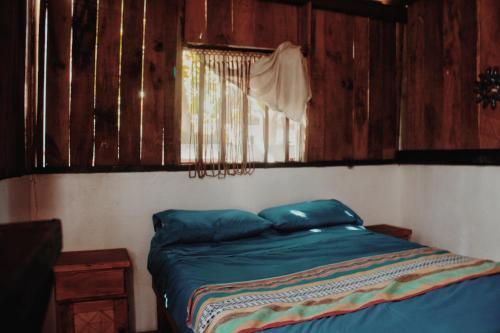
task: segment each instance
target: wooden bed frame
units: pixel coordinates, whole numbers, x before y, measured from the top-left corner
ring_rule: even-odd
[[[164,297],[157,290],[153,284],[153,289],[155,293],[156,297],[157,313],[157,327],[158,325],[157,332],[160,333],[180,333],[180,331],[177,327],[171,315],[165,305]]]

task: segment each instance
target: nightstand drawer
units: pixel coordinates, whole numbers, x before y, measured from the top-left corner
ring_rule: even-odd
[[[91,301],[72,303],[62,303],[58,308],[58,314],[60,323],[63,329],[59,332],[70,333],[111,333],[122,333],[129,332],[128,313],[128,306],[126,298],[116,298],[108,300]]]
[[[83,298],[104,296],[121,295],[125,294],[125,284],[124,269],[114,269],[112,270],[82,271],[80,272],[68,272],[56,274],[56,301],[81,299]]]

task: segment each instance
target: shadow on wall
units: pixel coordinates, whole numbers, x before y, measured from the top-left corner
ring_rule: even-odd
[[[20,221],[30,221],[32,216],[31,212],[32,210],[31,176],[25,176],[23,177],[18,177],[0,181],[0,223],[4,223]]]

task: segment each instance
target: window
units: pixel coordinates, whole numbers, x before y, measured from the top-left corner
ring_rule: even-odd
[[[183,50],[183,77],[181,147],[181,162],[194,165],[198,176],[224,176],[228,174],[251,174],[255,161],[265,163],[303,161],[305,138],[305,122],[296,122],[285,118],[283,114],[269,109],[264,105],[246,95],[248,89],[250,68],[251,64],[260,58],[262,54],[257,53],[196,49]]]

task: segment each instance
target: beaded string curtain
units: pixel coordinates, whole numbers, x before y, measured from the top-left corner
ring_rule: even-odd
[[[305,122],[296,122],[286,119],[282,113],[269,110],[248,96],[250,65],[263,55],[258,53],[197,49],[185,49],[183,53],[183,87],[181,143],[181,161],[191,166],[189,176],[193,178],[214,177],[223,178],[228,175],[248,175],[254,172],[256,162],[302,161],[305,141]]]

